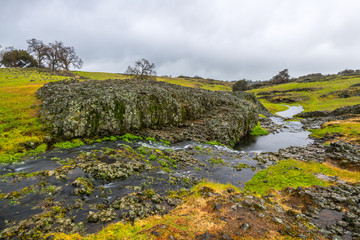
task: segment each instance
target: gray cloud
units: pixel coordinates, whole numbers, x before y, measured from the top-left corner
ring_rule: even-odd
[[[139,0],[130,1],[120,0],[106,0],[102,1],[86,0],[57,0],[53,1],[43,0],[2,0],[0,11],[0,45],[5,46],[11,45],[17,48],[26,48],[26,39],[35,38],[48,42],[59,40],[75,48],[85,64],[83,70],[94,71],[122,72],[137,59],[145,57],[156,64],[158,75],[197,75],[219,79],[230,80],[245,78],[255,80],[260,79],[265,80],[287,67],[292,77],[315,72],[332,73],[348,68],[358,69],[360,60],[360,28],[358,24],[360,20],[360,3],[355,0],[319,0],[315,1],[269,0]]]

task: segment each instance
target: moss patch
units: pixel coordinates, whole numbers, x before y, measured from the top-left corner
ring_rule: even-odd
[[[328,164],[309,162],[304,162],[291,159],[289,160],[280,161],[277,165],[271,166],[268,168],[260,171],[248,182],[245,185],[244,191],[247,192],[263,195],[267,193],[271,189],[280,190],[286,187],[307,187],[315,185],[325,186],[329,185],[329,183],[319,179],[313,174],[317,174],[321,173],[330,176],[337,176],[341,179],[352,182],[356,182],[360,181],[360,176],[358,172],[353,172],[334,167]]]
[[[265,129],[261,127],[259,121],[258,123],[251,131],[250,135],[255,136],[259,136],[268,135],[269,133],[269,132],[265,130]]]
[[[69,149],[82,146],[86,144],[80,139],[74,139],[70,141],[61,142],[54,144],[53,147],[58,148],[65,149]]]
[[[324,124],[322,126],[320,129],[315,129],[309,130],[312,132],[311,136],[319,138],[327,136],[334,136],[336,135],[335,139],[339,139],[348,141],[349,142],[360,143],[360,119],[358,116],[357,118],[353,118],[344,120],[335,121],[331,121]]]

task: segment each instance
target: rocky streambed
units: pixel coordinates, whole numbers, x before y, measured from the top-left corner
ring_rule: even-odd
[[[303,109],[292,107],[285,113],[284,118],[276,117],[261,119],[263,126],[274,132],[267,136],[251,138],[231,149],[223,146],[187,141],[169,145],[150,138],[133,140],[129,139],[102,142],[71,149],[56,149],[14,165],[5,165],[0,167],[0,221],[1,239],[36,239],[53,232],[77,233],[86,234],[97,232],[108,224],[120,221],[131,222],[156,214],[163,215],[183,202],[183,196],[191,194],[191,187],[204,179],[222,183],[228,183],[241,188],[259,171],[275,164],[279,161],[290,158],[306,161],[324,162],[330,160],[341,165],[345,159],[345,167],[359,164],[359,147],[345,143],[337,143],[327,146],[308,138],[309,132],[303,130],[300,122],[285,121]],[[198,239],[234,239],[246,236],[265,238],[272,230],[282,235],[302,239],[312,238],[323,239],[360,239],[359,219],[360,191],[358,184],[350,184],[333,178],[334,187],[286,188],[280,194],[281,198],[272,194],[260,197],[235,192],[232,188],[220,194],[215,194],[211,188],[203,188],[201,195],[214,217],[219,218],[224,224],[224,231],[220,233],[199,233]],[[161,239],[161,229],[154,231],[154,237]],[[275,143],[270,146],[262,143]]]

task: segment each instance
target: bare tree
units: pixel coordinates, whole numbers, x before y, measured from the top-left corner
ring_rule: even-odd
[[[47,54],[48,46],[41,41],[34,38],[27,40],[28,48],[27,50],[28,52],[33,54],[36,60],[39,67],[45,67],[45,62]]]
[[[83,63],[82,59],[77,56],[75,51],[74,47],[61,47],[59,50],[59,62],[62,68],[68,71],[71,64],[74,68],[76,68],[80,69],[82,67]]]
[[[28,51],[34,55],[40,67],[44,67],[46,66],[53,71],[60,69],[63,69],[69,71],[71,66],[75,68],[81,68],[83,64],[82,59],[77,56],[74,47],[70,47],[64,46],[63,42],[59,41],[55,41],[54,43],[45,44],[40,40],[34,39],[27,40],[28,46]]]
[[[145,59],[142,59],[135,62],[135,66],[134,67],[128,66],[128,67],[125,73],[126,74],[132,75],[133,77],[134,78],[143,80],[144,79],[148,79],[153,78],[156,74],[155,68],[155,64],[154,63],[150,63],[149,61]]]
[[[61,42],[56,41],[53,43],[49,43],[49,44],[46,48],[46,59],[49,69],[51,69],[53,71],[57,70],[59,67],[59,53],[62,47],[63,47],[63,43]]]

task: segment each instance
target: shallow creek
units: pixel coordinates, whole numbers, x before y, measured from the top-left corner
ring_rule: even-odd
[[[89,233],[99,231],[105,223],[100,221],[89,222],[89,211],[100,211],[107,206],[112,206],[115,200],[120,200],[134,193],[148,189],[152,189],[162,197],[170,190],[188,189],[194,184],[203,178],[222,183],[230,183],[236,186],[241,187],[253,177],[255,173],[263,168],[254,158],[258,152],[273,152],[289,146],[303,146],[313,142],[308,138],[309,132],[303,130],[300,121],[285,121],[285,118],[289,118],[302,111],[302,107],[296,107],[292,106],[286,111],[278,113],[279,117],[272,117],[271,120],[284,127],[278,132],[264,136],[255,137],[251,136],[247,137],[233,149],[194,142],[182,142],[168,146],[149,141],[107,141],[70,149],[55,149],[17,164],[0,166],[0,175],[11,173],[32,173],[42,171],[46,173],[32,176],[0,178],[0,193],[7,194],[17,191],[19,195],[9,196],[0,200],[0,231],[12,226],[19,221],[29,219],[35,214],[41,214],[47,205],[66,206],[68,210],[65,215],[77,224],[83,222],[82,230]],[[85,157],[105,149],[122,149],[123,153],[127,151],[125,145],[129,146],[136,151],[139,147],[149,149],[150,153],[144,157],[149,160],[149,156],[158,154],[158,159],[164,160],[180,156],[175,167],[164,168],[161,161],[146,161],[149,167],[120,178],[109,179],[97,177],[83,165],[87,162],[69,168],[67,164],[78,160],[80,155]],[[75,194],[75,181],[80,178],[85,178],[90,180],[94,188],[90,194],[79,193]],[[153,208],[161,211],[169,207],[170,203],[163,200],[161,205],[163,209],[155,204]],[[96,163],[107,163],[112,164],[113,160],[99,157]],[[119,218],[130,211],[121,209],[115,211]],[[63,171],[62,175],[53,174]],[[157,199],[152,203],[158,203]],[[160,149],[157,153],[155,149]]]

